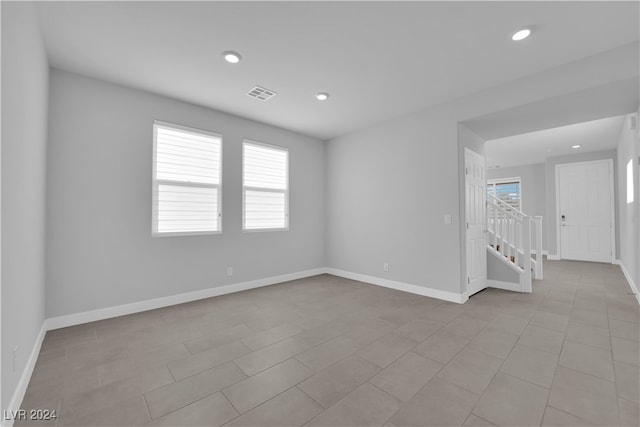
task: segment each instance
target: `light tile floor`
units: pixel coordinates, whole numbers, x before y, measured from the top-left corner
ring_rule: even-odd
[[[252,426],[344,425],[375,426],[468,425],[554,425],[639,426],[639,307],[617,266],[579,262],[547,261],[544,281],[534,282],[534,292],[528,295],[490,289],[473,296],[464,306],[326,275],[79,326],[48,332],[22,406],[26,409],[55,409],[60,418],[36,425],[225,425]]]

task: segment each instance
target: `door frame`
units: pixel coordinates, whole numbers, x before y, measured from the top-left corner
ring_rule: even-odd
[[[464,162],[463,166],[465,171],[464,180],[464,198],[465,202],[464,209],[463,227],[464,231],[465,253],[465,278],[464,282],[465,286],[465,290],[463,293],[467,298],[476,293],[488,287],[487,269],[485,265],[485,268],[484,280],[480,285],[470,288],[470,284],[468,280],[469,276],[469,260],[466,256],[467,244],[467,237],[469,231],[467,227],[466,206],[467,194],[466,196],[467,187],[466,183],[467,175],[466,171],[467,165],[466,161],[467,153],[483,159],[484,165],[484,189],[485,203],[483,207],[485,214],[485,223],[483,227],[483,234],[485,242],[484,249],[486,255],[486,244],[487,242],[486,227],[486,157],[467,147],[464,147]]]
[[[616,244],[615,231],[616,227],[615,208],[614,164],[613,158],[588,161],[562,163],[555,165],[555,193],[556,211],[555,215],[556,233],[556,244],[558,259],[562,259],[561,240],[560,203],[560,187],[559,170],[561,166],[584,164],[603,163],[607,163],[609,170],[610,212],[611,224],[610,229],[611,251],[611,264],[614,264],[616,260]]]

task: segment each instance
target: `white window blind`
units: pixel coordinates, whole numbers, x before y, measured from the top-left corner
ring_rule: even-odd
[[[152,230],[153,234],[168,234],[173,235],[218,233],[221,228],[221,136],[213,133],[156,121],[154,125],[153,197],[153,207]]]
[[[521,211],[521,185],[520,178],[511,178],[507,179],[503,179],[489,180],[487,184],[487,190],[488,194],[498,198],[509,205],[514,209]]]
[[[288,229],[288,153],[286,149],[249,141],[244,141],[243,146],[243,230],[277,230]]]
[[[633,159],[630,159],[627,164],[626,168],[627,186],[627,204],[633,203],[634,199],[634,188]]]

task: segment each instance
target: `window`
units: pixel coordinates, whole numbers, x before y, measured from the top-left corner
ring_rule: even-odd
[[[288,215],[288,150],[282,148],[245,140],[243,144],[243,229],[248,231],[283,230],[288,229],[289,220]]]
[[[514,209],[521,211],[521,186],[520,177],[514,178],[498,179],[488,180],[487,185],[487,193],[497,198],[510,205]]]
[[[634,190],[633,167],[633,159],[630,159],[627,164],[626,168],[627,188],[627,203],[629,204],[633,203],[634,199]]]
[[[154,125],[153,195],[152,235],[179,235],[220,233],[221,229],[221,136],[213,133],[156,121]]]

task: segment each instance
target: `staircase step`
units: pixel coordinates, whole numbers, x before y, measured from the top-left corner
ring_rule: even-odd
[[[515,256],[512,256],[504,255],[504,257],[510,259],[511,262],[514,263],[515,263]],[[494,246],[492,245],[491,245],[492,247]]]

